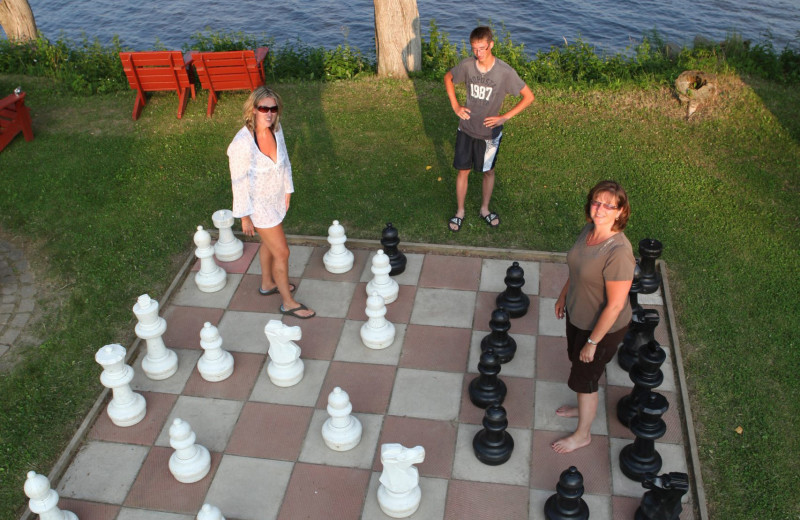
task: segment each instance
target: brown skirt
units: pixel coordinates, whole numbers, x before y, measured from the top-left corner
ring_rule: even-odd
[[[614,332],[609,332],[598,342],[593,361],[586,363],[579,360],[580,352],[592,332],[574,327],[567,316],[566,325],[568,356],[571,363],[571,370],[568,382],[569,388],[578,393],[592,393],[597,392],[599,387],[598,382],[604,371],[605,367],[614,357],[628,329],[627,325],[621,329]]]

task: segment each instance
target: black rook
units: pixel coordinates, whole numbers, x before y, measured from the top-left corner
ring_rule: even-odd
[[[655,265],[656,259],[663,253],[663,247],[660,241],[653,239],[645,238],[639,242],[640,264],[641,272],[641,294],[650,294],[656,292],[661,284],[661,275],[656,270]]]

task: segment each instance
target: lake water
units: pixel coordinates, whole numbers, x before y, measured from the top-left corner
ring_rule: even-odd
[[[481,1],[417,0],[423,33],[427,36],[429,20],[434,19],[440,29],[448,34],[451,42],[463,42],[474,26],[490,21],[498,28],[503,24],[516,42],[524,44],[529,55],[580,37],[601,51],[618,52],[640,41],[643,34],[655,28],[667,40],[690,45],[697,34],[719,42],[734,31],[747,39],[763,42],[769,33],[778,51],[788,44],[798,48],[800,33],[800,0],[764,0],[759,2],[739,0],[595,0],[485,0]],[[306,44],[331,48],[346,42],[368,54],[374,54],[374,0],[239,0],[235,1],[197,0],[29,0],[39,29],[52,40],[62,34],[74,40],[80,39],[83,33],[106,43],[117,34],[124,45],[135,50],[148,50],[158,41],[166,47],[178,49],[189,43],[192,35],[207,28],[273,37],[279,43],[300,40]]]

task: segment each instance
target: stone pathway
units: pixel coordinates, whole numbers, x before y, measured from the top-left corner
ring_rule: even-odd
[[[36,290],[33,274],[22,251],[9,242],[0,239],[0,283],[2,298],[0,302],[0,361],[13,348],[15,343],[28,323],[34,310]]]

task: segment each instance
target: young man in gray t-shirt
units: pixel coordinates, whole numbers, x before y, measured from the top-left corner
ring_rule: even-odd
[[[483,172],[482,201],[479,215],[492,229],[500,224],[499,216],[490,210],[489,206],[494,184],[494,168],[505,122],[519,113],[534,101],[534,94],[512,67],[492,55],[493,37],[490,27],[475,28],[470,35],[470,43],[474,57],[466,58],[445,74],[444,81],[452,109],[460,119],[455,148],[454,168],[459,171],[456,183],[457,211],[448,224],[451,231],[456,232],[460,230],[465,213],[464,207],[467,190],[469,173],[473,169]],[[498,115],[506,95],[519,95],[523,98],[510,110],[502,115]],[[467,86],[466,106],[460,105],[455,92],[455,83],[463,83]]]

